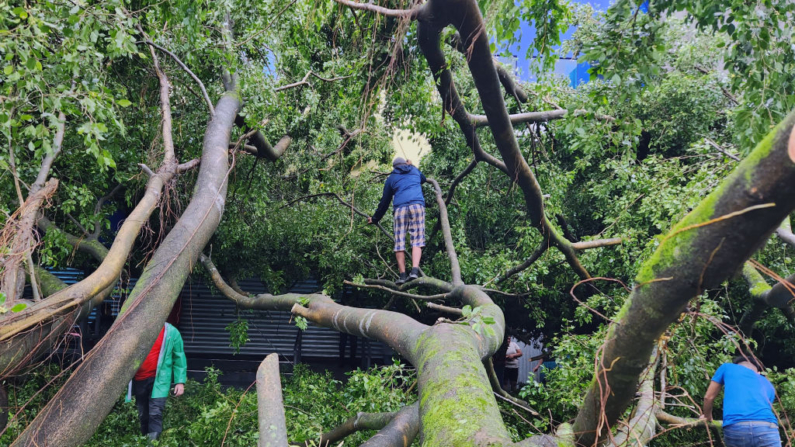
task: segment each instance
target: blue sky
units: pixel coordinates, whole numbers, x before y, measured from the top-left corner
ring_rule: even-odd
[[[521,36],[519,43],[510,49],[513,54],[517,57],[517,62],[520,80],[529,81],[534,80],[529,69],[529,61],[526,57],[526,51],[532,42],[535,36],[535,27],[528,23],[522,23],[520,28]],[[558,60],[556,64],[555,72],[567,76],[576,66],[576,61]],[[604,11],[610,6],[611,0],[593,0],[589,1],[577,0],[569,0],[573,3],[590,4],[597,10]],[[570,37],[574,31],[574,26],[566,32],[562,38],[564,40]]]

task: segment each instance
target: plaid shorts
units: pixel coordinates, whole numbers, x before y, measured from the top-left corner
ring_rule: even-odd
[[[405,251],[406,233],[408,232],[411,236],[411,247],[425,247],[425,207],[421,204],[411,204],[399,208],[394,211],[394,235],[395,241],[394,252]]]

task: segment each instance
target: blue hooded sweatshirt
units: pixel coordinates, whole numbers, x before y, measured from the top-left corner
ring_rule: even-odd
[[[425,206],[425,202],[421,187],[421,184],[426,183],[426,178],[416,167],[406,164],[401,164],[394,167],[393,171],[387,179],[384,186],[383,194],[378,207],[372,219],[375,224],[382,219],[389,206],[390,201],[393,201],[393,207],[395,210],[401,207],[413,204],[420,204]]]

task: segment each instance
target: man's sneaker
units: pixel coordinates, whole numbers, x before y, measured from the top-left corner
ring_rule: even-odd
[[[413,267],[408,277],[409,281],[414,280],[419,278],[419,276],[420,272],[418,267]]]
[[[394,283],[397,285],[401,285],[407,282],[407,276],[406,272],[400,272],[399,275],[399,279]]]

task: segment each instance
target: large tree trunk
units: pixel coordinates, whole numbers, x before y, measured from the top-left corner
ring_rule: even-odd
[[[679,316],[689,301],[704,291],[716,286],[742,268],[743,264],[764,242],[795,207],[795,112],[770,133],[722,184],[671,230],[649,260],[643,264],[636,278],[636,286],[608,333],[596,377],[579,412],[574,427],[580,445],[591,446],[609,436],[608,429],[614,425],[635,395],[640,375],[646,367],[655,341]]]
[[[237,92],[227,92],[218,102],[214,116],[205,133],[201,166],[192,199],[178,222],[154,254],[123,308],[123,312],[110,331],[91,352],[62,388],[14,443],[13,446],[76,446],[88,440],[111,409],[153,344],[190,272],[201,252],[220,222],[225,203],[229,165],[228,156],[231,129],[241,104]]]

